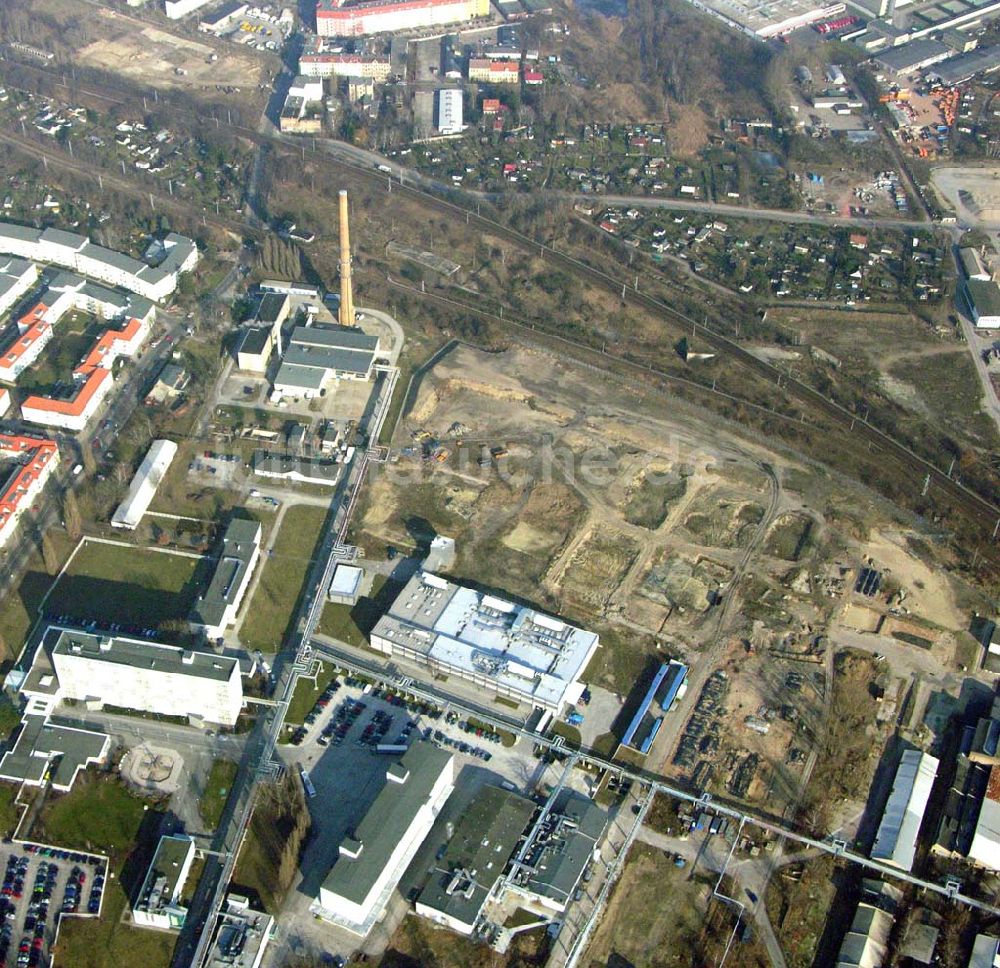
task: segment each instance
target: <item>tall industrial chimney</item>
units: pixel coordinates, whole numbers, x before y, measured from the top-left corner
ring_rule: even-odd
[[[355,326],[355,317],[352,287],[348,205],[348,194],[346,190],[340,190],[339,197],[340,273],[341,295],[339,311],[339,323],[344,326]]]

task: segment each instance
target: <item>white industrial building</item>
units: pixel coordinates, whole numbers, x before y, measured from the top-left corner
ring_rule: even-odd
[[[417,572],[399,594],[388,613],[379,620],[371,634],[371,646],[377,651],[419,663],[436,674],[457,676],[472,682],[490,692],[558,713],[565,704],[577,703],[586,686],[579,679],[601,643],[597,634],[571,625],[559,619],[470,588],[459,586],[429,572]]]
[[[377,359],[386,357],[386,353],[381,350],[378,337],[364,333],[359,327],[321,324],[295,327],[282,356],[282,362],[274,378],[274,390],[281,394],[310,398],[322,395],[332,382],[343,380],[366,381],[370,379]]]
[[[134,531],[145,514],[157,490],[177,451],[177,444],[171,441],[163,439],[154,441],[132,479],[126,496],[112,516],[111,523],[113,527]]]
[[[55,264],[108,284],[121,287],[156,302],[165,300],[176,288],[179,275],[193,268],[198,259],[198,248],[191,239],[171,232],[152,248],[158,260],[156,265],[151,265],[115,251],[93,244],[84,235],[53,228],[39,229],[8,223],[0,223],[0,252],[40,262]]]
[[[966,281],[965,288],[971,316],[977,328],[984,329],[993,329],[1000,328],[1000,288],[994,281],[984,281],[973,278]]]
[[[460,133],[464,130],[463,115],[463,90],[454,88],[439,90],[437,100],[438,120],[437,127],[442,135],[451,135]]]
[[[266,950],[274,931],[274,918],[266,913],[252,909],[248,897],[229,893],[219,919],[219,926],[205,968],[261,968]]]
[[[212,0],[165,0],[165,8],[166,16],[170,19],[180,19],[194,12],[212,2]]]
[[[976,865],[992,870],[1000,870],[1000,766],[993,765],[991,769],[986,791],[982,803],[968,856]]]
[[[172,716],[187,716],[196,720],[230,726],[235,724],[243,705],[242,684],[239,663],[237,658],[182,649],[178,647],[121,636],[50,626],[32,668],[20,689],[29,701],[36,699],[41,707],[48,709],[62,701],[73,700],[98,707],[113,706]]]
[[[892,789],[879,826],[871,857],[909,872],[914,862],[918,835],[939,764],[939,760],[919,750],[906,750],[897,769]]]
[[[187,910],[181,903],[182,895],[195,855],[195,841],[188,835],[168,835],[161,838],[132,910],[133,923],[138,926],[165,929],[180,929],[186,920]]]
[[[227,627],[234,623],[247,590],[260,555],[262,529],[259,522],[246,519],[234,518],[227,527],[220,556],[208,588],[199,596],[189,619],[192,630],[211,639],[221,639]]]
[[[432,744],[418,741],[411,746],[399,761],[393,761],[386,771],[386,782],[364,817],[339,846],[339,854],[322,886],[312,910],[318,916],[363,937],[379,919],[400,879],[433,826],[435,820],[454,788],[454,756]]]

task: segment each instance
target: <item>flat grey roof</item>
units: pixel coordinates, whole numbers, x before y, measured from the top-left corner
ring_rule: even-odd
[[[136,907],[141,910],[151,911],[159,911],[170,905],[183,887],[180,878],[184,863],[193,845],[192,838],[182,835],[163,835],[160,840],[144,881]],[[160,876],[165,880],[165,888],[159,899],[159,903],[151,905],[149,893]]]
[[[240,586],[249,567],[253,556],[259,547],[261,526],[259,522],[234,517],[230,522],[223,537],[223,547],[209,586],[193,607],[189,621],[207,626],[216,626],[220,623]]]
[[[948,45],[936,40],[920,39],[878,53],[874,58],[877,63],[890,70],[897,72],[912,68],[931,58],[949,56],[952,52]]]
[[[379,341],[377,337],[365,333],[357,327],[322,325],[317,324],[312,326],[298,326],[294,328],[289,345],[300,345],[371,351],[377,350]]]
[[[41,241],[69,247],[79,249],[89,241],[84,236],[71,232],[55,228],[45,228],[41,233],[40,237]]]
[[[46,638],[55,632],[56,640],[51,650],[53,655],[80,656],[88,659],[178,675],[185,675],[228,682],[238,663],[235,658],[207,653],[185,650],[178,647],[110,635],[98,635],[51,626],[46,633]]]
[[[326,377],[326,370],[310,366],[304,366],[283,362],[276,373],[274,381],[275,385],[296,387],[303,390],[320,390]]]
[[[978,314],[984,316],[1000,316],[1000,288],[995,282],[971,279],[966,281],[966,286],[971,300]]]
[[[283,358],[286,363],[301,366],[349,373],[368,374],[374,359],[374,352],[350,349],[331,348],[293,343],[288,346]]]
[[[267,292],[262,298],[254,319],[262,323],[272,324],[277,321],[288,301],[288,295],[279,293]]]
[[[522,796],[493,786],[485,786],[466,809],[442,857],[437,862],[429,880],[419,896],[418,903],[451,916],[465,924],[474,924],[492,887],[503,872],[536,809],[535,803]],[[453,883],[456,873],[463,871],[475,875],[462,877],[449,894],[448,888]]]
[[[105,754],[110,737],[100,732],[64,726],[49,722],[44,716],[25,715],[14,745],[0,760],[0,777],[17,781],[40,782],[51,762],[57,761],[51,777],[52,784],[65,789],[71,785],[78,770],[86,768],[88,763],[97,761]]]
[[[944,83],[951,85],[961,83],[980,73],[988,73],[1000,67],[1000,45],[983,49],[967,52],[945,61],[931,71]]]
[[[419,741],[412,744],[397,765],[410,774],[404,783],[387,781],[366,814],[356,828],[354,839],[364,845],[356,858],[339,855],[322,885],[324,889],[359,904],[363,902],[386,866],[393,851],[409,827],[418,811],[427,801],[436,782],[452,758],[451,754],[429,743]]]
[[[243,327],[242,334],[237,352],[258,354],[262,352],[271,340],[271,330],[264,326],[249,325]]]
[[[555,811],[555,815],[565,817],[570,823],[563,823],[541,848],[538,856],[532,859],[531,867],[535,868],[527,882],[535,893],[564,903],[569,900],[584,870],[592,858],[593,850],[607,824],[607,814],[591,800],[570,794]]]
[[[327,458],[310,458],[271,452],[260,449],[254,452],[253,467],[255,473],[285,476],[297,471],[303,476],[319,480],[324,479],[333,485],[339,479],[341,472],[341,465],[335,461]]]

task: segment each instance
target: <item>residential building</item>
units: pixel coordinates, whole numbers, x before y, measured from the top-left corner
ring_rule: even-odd
[[[374,96],[375,86],[375,81],[372,77],[356,76],[351,75],[346,78],[348,97],[352,103],[356,103],[364,99],[370,99]]]
[[[944,61],[928,71],[928,75],[936,78],[943,86],[956,86],[967,82],[977,75],[989,75],[1000,69],[1000,44],[989,47],[970,51]]]
[[[370,380],[376,360],[382,355],[378,337],[368,335],[356,326],[313,324],[294,328],[282,358],[282,363],[274,379],[274,389],[280,393],[309,398],[322,395],[331,382],[343,380]]]
[[[302,98],[306,102],[310,102],[322,100],[324,91],[322,78],[313,77],[300,74],[293,79],[288,91],[289,96]]]
[[[515,869],[507,882],[510,888],[547,912],[561,914],[566,911],[587,869],[594,861],[595,853],[608,822],[608,814],[592,801],[575,794],[566,794],[547,816],[528,847],[523,860],[515,862]]]
[[[390,59],[372,55],[340,53],[315,53],[301,55],[299,63],[299,74],[308,77],[356,77],[369,78],[378,83],[385,83],[389,78],[391,71]]]
[[[438,114],[437,127],[441,134],[446,135],[458,134],[464,129],[463,116],[463,93],[461,89],[451,88],[437,91],[437,110]]]
[[[431,829],[438,815],[454,788],[454,756],[433,744],[417,741],[400,758],[386,769],[386,781],[363,819],[339,846],[339,854],[320,889],[314,913],[358,935],[365,936],[383,912],[398,882]]]
[[[132,920],[136,926],[178,930],[184,926],[188,909],[182,903],[182,895],[195,855],[195,841],[188,835],[166,835],[161,838],[132,910]]]
[[[64,700],[74,700],[98,707],[113,706],[173,716],[187,716],[195,720],[231,726],[235,724],[243,705],[242,684],[238,659],[232,657],[194,651],[143,640],[50,625],[35,661],[41,664],[37,676],[28,675],[21,690],[29,699],[36,695],[51,706]],[[54,679],[42,684],[41,678],[54,672]],[[50,673],[43,672],[46,663],[51,663]]]
[[[190,382],[190,376],[180,364],[166,363],[160,372],[153,387],[147,396],[147,402],[162,404],[168,404],[180,398]]]
[[[79,772],[92,764],[104,764],[111,747],[110,736],[97,731],[51,723],[45,714],[32,713],[29,709],[25,714],[13,742],[0,760],[0,779],[23,784],[30,787],[50,786],[61,793],[71,789]]]
[[[4,417],[10,411],[12,404],[12,398],[10,392],[6,388],[0,387],[0,417]]]
[[[154,302],[164,301],[176,288],[179,275],[193,268],[198,259],[198,249],[192,240],[172,232],[150,247],[158,256],[158,264],[152,265],[92,243],[85,236],[57,229],[37,229],[0,221],[0,252],[40,262],[58,265],[113,286],[119,286]]]
[[[218,929],[205,968],[261,968],[266,950],[274,932],[274,918],[266,913],[252,909],[248,898],[235,894],[228,894],[220,916]]]
[[[112,516],[111,523],[113,527],[134,531],[145,514],[157,490],[177,451],[177,444],[166,439],[153,442],[131,481],[127,494]]]
[[[493,61],[481,58],[471,58],[469,62],[468,77],[470,81],[493,84],[518,83],[520,79],[520,63],[509,61]]]
[[[995,765],[990,768],[990,775],[980,809],[968,857],[976,865],[991,870],[1000,870],[1000,766]]]
[[[489,0],[345,0],[318,0],[316,7],[316,31],[319,36],[362,36],[380,33],[428,28],[445,24],[464,22],[489,15]]]
[[[31,288],[37,281],[39,274],[38,266],[24,259],[10,256],[0,257],[0,316],[6,314]]]
[[[226,530],[220,556],[208,588],[198,598],[189,619],[192,631],[203,634],[210,639],[221,639],[227,627],[234,624],[260,555],[261,525],[256,521],[233,517]]]
[[[452,836],[435,862],[430,878],[422,890],[415,904],[416,913],[461,934],[472,934],[485,904],[497,889],[516,849],[523,839],[529,822],[537,809],[532,801],[520,795],[492,786],[484,786],[465,810]]]
[[[904,752],[896,772],[893,786],[878,829],[871,857],[908,872],[912,869],[916,851],[917,839],[939,764],[938,759],[915,748]]]
[[[965,282],[965,289],[971,315],[976,327],[982,329],[991,329],[1000,328],[1000,288],[995,282],[970,279]]]
[[[54,441],[25,436],[0,433],[0,548],[10,541],[24,512],[34,504],[58,464],[59,454],[57,445]]]
[[[559,619],[471,588],[460,586],[427,572],[418,571],[407,583],[386,615],[379,619],[371,634],[371,646],[377,651],[425,666],[436,674],[454,676],[471,681],[484,690],[557,713],[565,706],[577,702],[585,689],[580,677],[600,645],[598,635],[571,625]]]
[[[97,412],[112,389],[113,381],[110,369],[97,368],[88,375],[76,377],[70,395],[60,398],[44,397],[33,395],[22,401],[22,418],[28,422],[74,432],[81,432]]]

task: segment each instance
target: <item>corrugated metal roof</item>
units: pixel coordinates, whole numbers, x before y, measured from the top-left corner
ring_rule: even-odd
[[[886,805],[871,854],[872,858],[881,860],[907,871],[911,870],[914,860],[918,834],[939,764],[938,759],[918,750],[907,750],[903,755],[895,776],[892,791]]]

